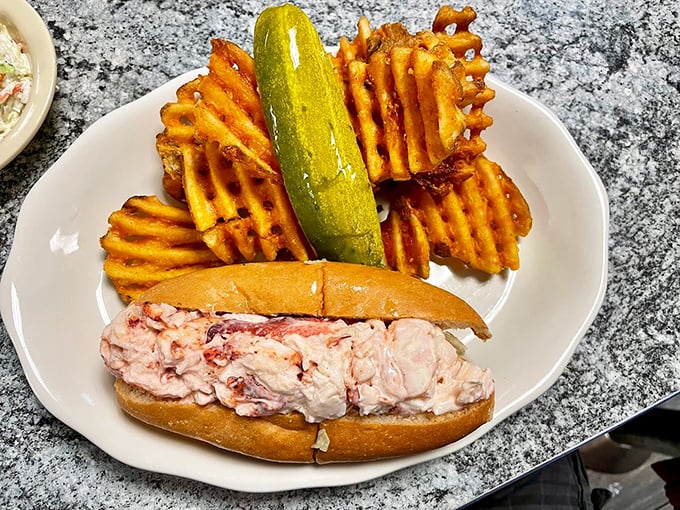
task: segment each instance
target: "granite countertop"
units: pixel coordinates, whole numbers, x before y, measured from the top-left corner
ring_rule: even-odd
[[[0,508],[288,508],[457,507],[600,434],[678,392],[680,385],[679,321],[680,203],[680,54],[678,7],[667,1],[638,2],[594,0],[590,2],[531,0],[522,1],[471,2],[479,16],[472,29],[484,38],[484,52],[495,76],[543,103],[561,119],[606,186],[610,208],[608,289],[600,312],[558,380],[544,394],[467,447],[451,455],[366,482],[350,486],[266,494],[245,494],[171,476],[141,471],[118,462],[47,412],[31,391],[4,325],[0,336]],[[58,66],[58,86],[51,111],[34,141],[0,175],[0,261],[5,267],[20,206],[29,189],[87,127],[107,113],[143,95],[184,72],[207,64],[210,37],[221,36],[251,49],[254,21],[266,2],[102,0],[30,0],[54,37]],[[368,12],[372,25],[401,20],[412,30],[428,27],[439,5],[415,0],[364,2],[354,1],[298,2],[316,23],[326,44],[336,44],[336,34],[354,34],[356,19]]]

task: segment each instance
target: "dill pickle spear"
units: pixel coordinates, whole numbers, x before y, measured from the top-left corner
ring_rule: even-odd
[[[266,8],[257,19],[254,34],[254,57],[257,82],[267,125],[281,168],[285,188],[302,229],[319,258],[377,266],[386,265],[375,200],[368,175],[344,101],[342,91],[329,58],[311,21],[301,9],[289,4]]]

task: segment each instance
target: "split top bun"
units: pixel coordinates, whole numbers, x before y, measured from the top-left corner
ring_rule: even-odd
[[[402,273],[370,266],[326,261],[310,262],[265,262],[223,266],[197,271],[159,283],[143,294],[138,301],[170,304],[179,308],[204,309],[208,307],[220,312],[249,313],[268,315],[297,315],[332,318],[375,319],[386,321],[402,318],[419,318],[430,322],[444,329],[471,329],[482,340],[490,339],[492,333],[476,311],[462,299],[443,289]]]

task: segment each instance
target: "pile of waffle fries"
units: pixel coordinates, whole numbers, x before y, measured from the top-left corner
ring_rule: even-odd
[[[399,22],[372,29],[366,16],[359,20],[355,38],[341,37],[338,52],[329,55],[345,95],[345,100],[378,203],[387,205],[388,213],[380,228],[389,268],[426,279],[433,256],[458,259],[472,269],[490,273],[519,269],[518,237],[526,236],[531,228],[531,213],[519,189],[498,164],[486,158],[482,132],[493,123],[483,108],[495,96],[484,80],[490,64],[481,56],[482,39],[468,30],[477,15],[470,6],[458,11],[446,5],[437,12],[431,29],[411,35]],[[104,269],[124,301],[130,301],[161,280],[204,267],[260,260],[308,260],[316,257],[299,226],[285,190],[260,103],[252,56],[232,42],[214,39],[207,72],[178,88],[175,100],[163,106],[160,115],[165,129],[157,135],[156,146],[164,171],[159,177],[170,198],[164,203],[156,197],[133,197],[109,217],[110,228],[100,241],[107,254]]]

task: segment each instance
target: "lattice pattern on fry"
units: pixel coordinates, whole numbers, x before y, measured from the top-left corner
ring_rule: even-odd
[[[156,148],[164,168],[163,187],[169,195],[178,200],[184,200],[182,177],[185,159],[194,159],[201,157],[202,147],[195,141],[194,116],[194,106],[196,102],[199,87],[202,77],[200,76],[181,86],[176,93],[177,101],[165,104],[161,109],[160,114],[164,129],[156,138]]]
[[[386,221],[381,223],[381,233],[387,262],[389,267],[401,272],[426,278],[429,276],[430,246],[426,229],[410,206],[408,200],[396,199]],[[412,186],[409,183],[406,187]]]
[[[404,180],[430,172],[442,175],[452,168],[458,170],[456,179],[473,173],[472,161],[487,148],[480,134],[493,121],[483,110],[484,105],[494,97],[494,91],[486,86],[484,79],[489,67],[488,63],[481,55],[482,42],[480,37],[468,31],[477,14],[469,6],[459,11],[444,6],[436,16],[432,30],[411,35],[400,23],[387,24],[372,30],[366,17],[361,18],[358,24],[358,33],[352,41],[341,37],[338,53],[332,57],[338,75],[346,89],[346,102],[354,118],[355,127],[373,183],[377,183],[387,179]],[[437,193],[448,192],[448,188],[431,189]],[[429,182],[426,178],[420,183],[428,188]],[[451,34],[446,31],[455,25]]]
[[[220,39],[213,39],[208,74],[200,83],[198,89],[201,98],[196,104],[194,111],[196,127],[196,135],[199,140],[217,142],[224,155],[233,160],[252,160],[254,164],[248,167],[255,177],[266,177],[280,181],[280,172],[277,159],[266,126],[256,84],[252,57],[234,43]]]
[[[101,246],[107,253],[103,269],[114,285],[118,293],[125,302],[135,299],[144,291],[160,281],[202,268],[217,266],[223,264],[203,242],[200,235],[196,230],[189,212],[185,207],[164,204],[156,196],[135,196],[127,200],[120,210],[114,212],[110,215],[108,232],[100,239]]]
[[[206,244],[227,264],[241,260],[253,261],[261,252],[265,259],[292,258],[305,261],[311,257],[311,252],[295,217],[283,184],[268,178],[254,177],[252,167],[255,163],[251,160],[226,158],[216,142],[207,142],[205,146],[206,166],[184,167],[184,188],[187,201],[197,230],[201,233]]]
[[[421,32],[420,37],[423,42],[433,33],[436,39],[429,43],[430,51],[445,52],[444,48],[448,49],[464,68],[463,95],[461,106],[465,108],[466,114],[467,133],[460,138],[455,156],[459,158],[465,157],[471,159],[482,153],[487,148],[481,137],[481,132],[492,124],[492,119],[483,112],[484,105],[495,97],[495,92],[486,85],[485,77],[489,70],[490,66],[487,60],[481,54],[483,43],[481,37],[469,31],[469,26],[477,18],[473,7],[467,6],[460,10],[456,10],[449,6],[442,6],[436,15],[432,27],[432,32]]]
[[[470,178],[463,181],[444,196],[435,196],[414,183],[402,187],[399,198],[393,201],[387,225],[383,227],[383,242],[391,247],[387,250],[388,264],[395,269],[407,268],[412,274],[427,277],[429,254],[423,249],[421,231],[426,232],[430,251],[436,255],[460,259],[471,268],[490,273],[497,273],[506,268],[519,269],[519,252],[517,238],[528,234],[532,221],[528,205],[516,186],[499,165],[480,155],[475,161],[475,172]],[[414,232],[418,241],[409,240],[407,235],[397,236],[393,232],[406,232],[413,238]]]
[[[404,46],[383,44],[381,50],[362,55],[364,39],[359,37],[352,43],[341,40],[339,53],[332,59],[346,90],[345,97],[372,182],[376,184],[388,179],[407,180],[413,175],[432,171],[455,150],[458,138],[466,127],[464,114],[458,106],[462,92],[462,86],[454,71],[434,54],[407,42]],[[366,31],[366,23],[360,23],[360,34]],[[413,41],[412,37],[399,37],[399,41]]]

